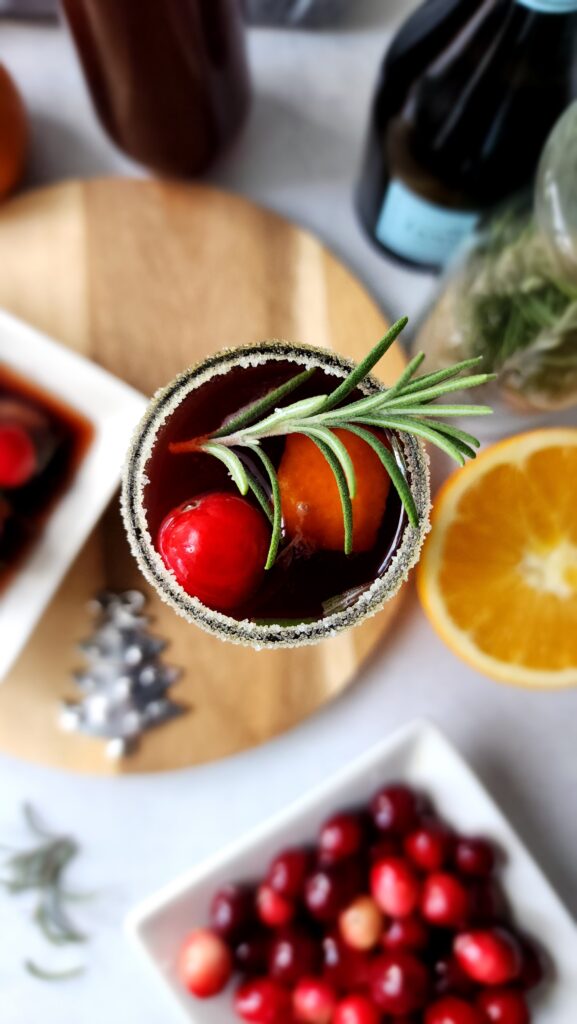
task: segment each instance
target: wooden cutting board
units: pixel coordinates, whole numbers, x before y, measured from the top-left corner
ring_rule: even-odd
[[[386,325],[379,309],[349,271],[310,234],[245,200],[207,187],[117,179],[67,183],[18,198],[0,209],[0,306],[91,358],[147,395],[206,354],[224,347],[274,337],[329,347],[358,360],[384,332]],[[0,750],[32,760],[77,771],[104,773],[152,771],[182,767],[229,755],[262,742],[303,719],[346,688],[388,629],[398,601],[360,627],[311,649],[257,652],[224,644],[183,622],[150,593],[154,631],[170,640],[165,660],[185,670],[172,696],[188,705],[190,713],[144,736],[138,752],[120,763],[107,761],[100,741],[62,733],[57,726],[58,700],[75,694],[69,674],[83,663],[74,645],[93,628],[85,603],[101,587],[147,589],[127,549],[115,501],[74,565],[12,673],[0,688]],[[390,351],[380,367],[385,380],[394,378],[405,363],[398,347]]]

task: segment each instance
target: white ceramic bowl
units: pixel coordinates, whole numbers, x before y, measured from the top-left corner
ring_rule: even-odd
[[[0,681],[7,672],[21,650],[68,568],[118,486],[121,468],[131,435],[147,404],[145,397],[93,363],[50,339],[0,310],[0,363],[64,403],[90,421],[95,429],[93,439],[69,487],[55,504],[38,538],[0,596]]]
[[[417,721],[395,733],[280,813],[203,864],[197,866],[134,909],[127,921],[127,928],[179,1012],[181,1020],[203,1024],[229,1024],[234,1018],[230,989],[214,1000],[199,1001],[189,997],[182,989],[176,975],[176,959],[183,939],[192,928],[207,923],[210,900],[222,883],[259,878],[273,855],[286,846],[312,841],[324,819],[339,808],[367,802],[375,791],[387,781],[402,780],[430,794],[440,813],[463,833],[484,835],[494,840],[508,855],[502,878],[520,927],[543,940],[555,961],[556,977],[535,1000],[534,1024],[574,1024],[577,1019],[577,928],[539,868],[466,762],[437,728],[426,722]]]

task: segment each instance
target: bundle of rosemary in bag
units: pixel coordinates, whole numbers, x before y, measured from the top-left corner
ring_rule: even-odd
[[[453,273],[418,338],[418,348],[425,348],[439,367],[458,359],[483,356],[482,370],[497,373],[497,381],[492,385],[511,407],[523,412],[559,409],[577,402],[577,103],[572,105],[556,126],[543,153],[532,206],[519,199],[493,217],[470,243],[457,270]]]

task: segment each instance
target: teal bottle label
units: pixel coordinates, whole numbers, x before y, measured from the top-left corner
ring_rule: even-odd
[[[577,12],[577,0],[517,0],[517,3],[526,8],[541,13],[555,13],[564,14],[573,12]]]
[[[388,188],[375,231],[377,239],[385,246],[400,256],[422,265],[444,266],[460,244],[473,230],[479,219],[479,214],[475,212],[450,210],[429,202],[411,191],[400,181],[394,180]]]

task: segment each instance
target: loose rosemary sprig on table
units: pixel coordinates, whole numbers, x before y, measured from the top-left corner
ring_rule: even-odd
[[[418,514],[412,493],[393,453],[368,427],[399,434],[407,433],[431,442],[463,466],[466,458],[474,458],[479,443],[476,438],[438,418],[489,414],[493,411],[487,406],[463,405],[430,405],[442,396],[481,385],[494,378],[492,374],[478,374],[461,377],[461,373],[479,364],[480,358],[471,358],[434,373],[415,376],[424,359],[424,353],[414,356],[393,386],[345,405],[342,404],[363,381],[401,333],[409,319],[405,317],[395,323],[383,338],[331,393],[309,397],[284,406],[278,404],[308,380],[315,370],[304,371],[237,414],[211,435],[169,444],[171,453],[204,452],[218,459],[225,465],[242,495],[252,491],[271,523],[272,533],[266,568],[270,569],[276,561],[282,530],[280,491],[275,467],[261,446],[264,439],[296,433],[305,435],[317,446],[331,467],[338,487],[343,513],[345,554],[352,553],[352,502],[356,494],[355,470],[347,449],[334,431],[345,430],[364,440],[375,452],[388,472],[406,510],[409,521],[413,526],[418,526]],[[245,450],[260,461],[270,485],[270,498],[235,449]]]
[[[13,895],[25,892],[35,892],[39,895],[33,919],[46,939],[55,945],[61,946],[67,944],[84,942],[87,938],[71,921],[64,907],[66,901],[76,898],[64,887],[64,876],[66,869],[79,852],[79,847],[75,840],[67,836],[58,836],[48,830],[39,819],[37,813],[28,803],[22,808],[29,828],[39,841],[35,847],[13,852],[4,861],[0,878],[0,885]],[[28,972],[43,980],[59,980],[74,977],[83,972],[84,968],[80,966],[57,972],[45,970],[30,960],[25,960],[25,966]]]

